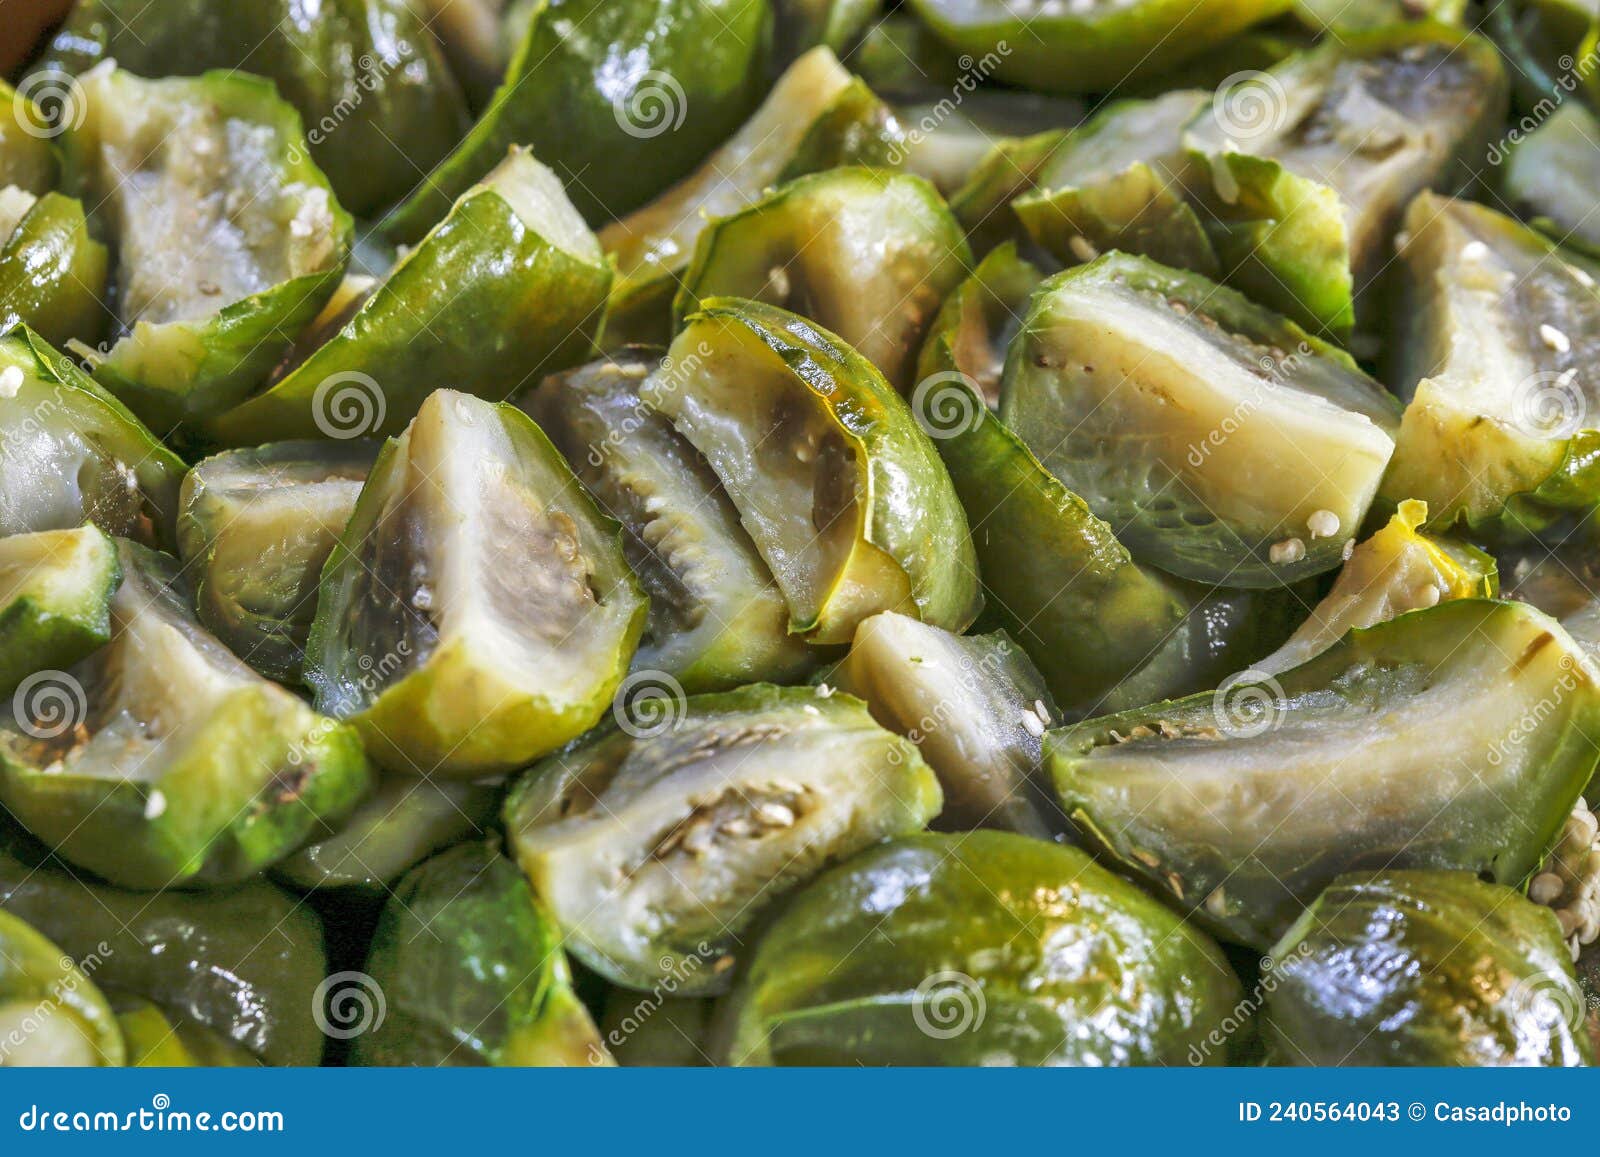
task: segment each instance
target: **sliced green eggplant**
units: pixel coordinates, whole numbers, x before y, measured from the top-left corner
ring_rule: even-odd
[[[870,360],[897,389],[908,390],[916,356],[927,329],[945,296],[970,272],[972,257],[961,229],[936,191],[920,177],[846,166],[802,177],[777,188],[751,206],[712,223],[702,232],[675,302],[679,323],[708,297],[748,297],[800,313],[830,330]]]
[[[1462,24],[1467,0],[1294,0],[1292,8],[1294,17],[1314,32],[1323,33],[1360,31],[1425,20],[1451,24]]]
[[[0,333],[8,332],[19,324],[26,324],[47,341],[59,345],[75,340],[93,343],[99,336],[108,318],[101,300],[106,291],[109,259],[106,248],[92,237],[80,202],[53,192],[36,199],[13,186],[0,189]],[[5,201],[20,202],[19,196],[29,199],[26,209],[13,221],[6,211]]]
[[[157,1004],[178,1030],[209,1029],[269,1065],[317,1065],[323,1052],[323,1037],[310,1014],[315,993],[328,971],[322,923],[313,910],[283,890],[259,881],[234,888],[198,892],[134,893],[77,877],[30,841],[0,829],[0,910],[35,925],[109,991],[140,996]]]
[[[122,1034],[106,997],[63,951],[18,916],[0,910],[0,1067],[103,1067],[124,1065],[126,1057]]]
[[[122,576],[114,542],[91,523],[77,529],[28,533],[0,537],[0,699],[11,695],[26,678],[36,672],[70,667],[110,640],[111,634],[110,603]]]
[[[817,45],[825,45],[840,54],[880,18],[881,0],[772,0],[775,23],[775,49],[778,60],[785,65]]]
[[[326,342],[260,393],[210,424],[211,433],[228,445],[254,445],[264,440],[394,434],[405,428],[429,393],[446,383],[497,402],[554,372],[587,360],[601,324],[612,275],[595,238],[565,196],[556,177],[524,150],[514,150],[493,173],[457,203],[448,217],[404,257]]]
[[[0,535],[74,528],[89,520],[109,534],[132,538],[148,544],[172,541],[177,514],[179,486],[187,469],[134,415],[104,391],[71,359],[57,352],[23,325],[0,337]]]
[[[1458,598],[1492,598],[1498,594],[1498,576],[1494,559],[1471,545],[1419,532],[1427,519],[1427,504],[1407,499],[1384,527],[1360,543],[1347,543],[1350,552],[1327,595],[1312,609],[1309,617],[1277,651],[1250,664],[1250,671],[1273,676],[1303,664],[1332,646],[1351,629],[1366,628],[1406,613]]]
[[[430,32],[439,43],[452,73],[458,78],[473,108],[480,109],[487,105],[504,78],[515,48],[522,40],[539,0],[412,0]]]
[[[753,685],[737,691],[679,701],[662,718],[625,720],[534,766],[517,785],[506,805],[506,825],[520,864],[566,933],[568,947],[583,963],[619,985],[648,991],[672,977],[681,996],[722,993],[745,932],[762,910],[826,866],[884,839],[920,830],[943,803],[938,780],[910,743],[877,725],[859,699],[818,689]]]
[[[86,110],[82,125],[67,137],[70,183],[91,204],[118,252],[118,317],[125,334],[95,366],[95,376],[160,433],[220,413],[258,387],[339,284],[350,251],[352,224],[319,169],[307,157],[300,118],[267,81],[238,73],[212,72],[196,78],[145,81],[107,61],[76,82]]]
[[[713,1063],[706,1051],[711,1021],[716,1004],[712,999],[662,996],[655,993],[643,994],[620,988],[612,988],[607,998],[601,1023],[602,1036],[617,1064],[623,1067],[704,1067]]]
[[[1289,0],[1130,0],[1120,3],[1058,4],[1019,4],[1009,0],[911,0],[911,6],[951,48],[976,57],[997,56],[994,75],[1021,86],[1056,92],[1108,92],[1139,76],[1162,74],[1185,59],[1222,42],[1251,25],[1283,13]]]
[[[1600,351],[1600,294],[1591,275],[1564,260],[1552,244],[1516,221],[1477,204],[1422,194],[1406,214],[1408,239],[1402,252],[1407,291],[1394,381],[1408,402],[1383,494],[1392,501],[1415,497],[1427,501],[1433,526],[1446,528],[1458,522],[1484,534],[1540,528],[1562,510],[1587,510],[1600,498],[1599,433],[1594,428],[1600,386],[1591,367]]]
[[[1047,736],[1046,758],[1068,816],[1118,861],[1163,888],[1182,908],[1229,939],[1265,950],[1325,885],[1342,872],[1374,867],[1455,869],[1515,884],[1535,868],[1588,781],[1597,757],[1588,736],[1600,725],[1600,672],[1559,624],[1526,604],[1460,598],[1355,631],[1311,660],[1276,677],[1251,672],[1214,692],[1093,719]]]
[[[783,180],[848,163],[876,164],[887,159],[886,150],[902,135],[897,121],[866,87],[849,75],[827,47],[821,45],[800,57],[779,77],[765,101],[747,122],[694,171],[648,204],[603,228],[599,235],[602,246],[614,258],[618,275],[607,326],[614,343],[643,342],[664,343],[671,338],[671,304],[681,276],[708,221],[732,214],[760,199],[766,188]]]
[[[1313,327],[1343,335],[1355,321],[1355,301],[1390,261],[1390,244],[1408,202],[1423,189],[1456,182],[1478,158],[1506,112],[1506,82],[1501,60],[1487,40],[1437,23],[1342,33],[1264,73],[1249,75],[1222,89],[1185,135],[1209,181],[1196,182],[1229,283]]]
[[[468,126],[464,100],[410,0],[328,0],[311,6],[294,0],[255,0],[243,5],[217,5],[195,0],[80,0],[44,54],[40,67],[82,74],[106,58],[143,77],[192,76],[211,69],[247,72],[272,80],[281,96],[298,110],[308,128],[308,153],[326,173],[341,202],[353,212],[366,213],[382,208],[409,190],[418,177],[444,158]]]
[[[771,12],[768,0],[698,0],[690,5],[668,0],[550,0],[535,7],[502,82],[472,130],[385,221],[386,231],[401,241],[415,241],[446,214],[452,202],[485,176],[513,145],[528,144],[565,184],[569,195],[583,217],[599,223],[633,211],[686,173],[742,122],[759,101],[769,65]]]
[[[117,1025],[124,1039],[129,1067],[170,1068],[205,1067],[256,1067],[262,1063],[245,1049],[213,1029],[193,1021],[174,1018],[157,1005],[141,997],[119,996],[112,997]]]
[[[958,203],[984,201],[1003,207],[1010,180],[1023,180],[1036,155],[1035,146],[1044,144],[1083,119],[1084,103],[1073,98],[982,87],[984,61],[966,69],[951,84],[896,101],[893,108],[905,131],[890,153],[891,162],[928,181],[956,207]],[[969,207],[962,216],[964,224],[977,224]]]
[[[216,455],[199,462],[183,480],[178,538],[181,557],[192,570],[196,591],[196,610],[202,623],[256,670],[277,681],[293,684],[300,679],[307,637],[315,612],[321,571],[349,517],[378,450],[372,442],[278,442]]]
[[[1600,119],[1579,101],[1561,103],[1544,121],[1510,150],[1502,182],[1507,196],[1519,210],[1533,218],[1534,225],[1562,244],[1574,245],[1592,254],[1600,254],[1600,221],[1592,210],[1600,193]]]
[[[66,114],[68,125],[77,114],[69,78],[46,72],[20,92],[0,77],[0,188],[15,186],[40,197],[54,189],[60,174],[60,161],[53,141],[61,132],[57,120]]]
[[[1200,277],[1129,255],[1113,254],[1052,277],[1040,287],[1008,358],[1002,392],[1001,416],[1048,469],[1114,529],[1136,558],[1188,579],[1247,588],[1275,587],[1326,571],[1342,562],[1343,544],[1362,523],[1394,448],[1397,408],[1392,397],[1345,354],[1241,296]]]
[[[479,841],[450,849],[417,866],[398,884],[379,921],[364,970],[385,1000],[385,1014],[352,1041],[352,1063],[385,1066],[582,1066],[607,1061],[595,1024],[574,991],[559,929],[536,901],[523,875],[493,844]]]
[[[1007,348],[1019,331],[1032,293],[1045,276],[1036,266],[1018,256],[1015,244],[1006,242],[993,249],[961,284],[943,300],[919,355],[916,373],[918,385],[938,376],[942,382],[958,382],[975,388],[989,408],[997,404]],[[961,418],[959,405],[955,417]]]
[[[1353,1066],[1572,1066],[1593,1064],[1593,1052],[1582,1024],[1586,1005],[1554,915],[1509,888],[1480,880],[1468,872],[1390,870],[1340,876],[1318,897],[1271,952],[1273,985],[1267,987],[1262,1022],[1272,1059],[1281,1064]]]
[[[1035,168],[1009,208],[1032,240],[1065,264],[1080,264],[1112,249],[1143,254],[1165,264],[1216,276],[1218,262],[1201,221],[1186,199],[1182,131],[1209,99],[1204,92],[1180,88],[1149,100],[1122,100],[1103,107],[1092,119],[1066,135]]]
[[[1057,710],[1042,677],[1025,652],[1003,632],[978,636],[958,636],[900,614],[885,612],[862,620],[848,655],[832,674],[839,688],[864,700],[879,724],[911,740],[939,777],[946,803],[938,825],[948,831],[986,827],[1050,839],[1061,826],[1049,793],[1040,791],[1041,735],[1055,722]]]
[[[875,848],[830,871],[800,892],[766,931],[717,1021],[717,1055],[729,1063],[749,1065],[1175,1065],[1188,1063],[1241,995],[1237,978],[1214,943],[1134,886],[1098,866],[1077,849],[999,831],[961,835],[920,835]],[[1224,1050],[1206,1049],[1209,1064],[1225,1063]]]
[[[498,785],[438,782],[391,774],[381,779],[374,794],[355,809],[335,834],[307,845],[273,867],[273,877],[281,882],[302,889],[353,887],[376,889],[390,884],[429,855],[465,840],[482,837],[492,824],[501,799]]]
[[[123,577],[111,604],[112,641],[69,671],[42,672],[23,684],[0,721],[0,800],[33,833],[69,860],[122,887],[141,889],[234,883],[262,870],[350,811],[370,789],[371,774],[355,731],[318,715],[296,697],[248,669],[196,621],[174,560],[124,541],[117,549]]]
[[[788,604],[740,522],[738,511],[699,452],[643,399],[646,380],[661,364],[660,352],[631,346],[602,361],[550,378],[521,404],[559,448],[600,508],[624,525],[623,551],[651,601],[645,636],[634,658],[634,671],[669,676],[689,693],[731,689],[750,682],[791,682],[801,677],[815,664],[814,651],[790,632]]]
[[[840,52],[840,59],[874,91],[896,101],[909,101],[951,94],[963,75],[959,54],[938,39],[921,19],[904,7],[891,7],[874,21],[848,53]]]
[[[306,677],[321,711],[353,722],[376,759],[392,771],[473,779],[516,769],[581,734],[605,715],[628,667],[647,614],[646,600],[624,559],[618,526],[596,510],[557,451],[534,423],[516,408],[443,389],[431,394],[404,434],[386,444],[362,491],[354,512],[323,572],[321,594],[307,649]]]
[[[899,610],[953,631],[965,630],[981,606],[975,556],[959,501],[932,443],[905,402],[866,359],[825,330],[777,307],[740,299],[712,298],[687,320],[660,374],[646,382],[643,396],[699,451],[715,472],[788,602],[792,631],[820,644],[849,642],[858,621],[880,610]]]

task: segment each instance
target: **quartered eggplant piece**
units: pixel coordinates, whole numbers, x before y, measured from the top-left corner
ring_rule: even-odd
[[[1068,816],[1121,864],[1155,883],[1195,918],[1229,939],[1265,950],[1336,875],[1361,868],[1438,868],[1476,872],[1503,883],[1517,883],[1535,868],[1588,781],[1597,757],[1589,737],[1600,727],[1600,673],[1557,621],[1521,603],[1461,598],[1350,633],[1312,660],[1274,677],[1251,672],[1216,691],[1090,720],[1046,737],[1046,758]]]
[[[135,74],[152,77],[191,76],[213,69],[255,74],[272,81],[280,95],[299,111],[310,134],[306,147],[348,209],[363,214],[380,209],[409,190],[418,176],[440,161],[468,127],[464,100],[418,15],[407,0],[330,0],[312,5],[293,0],[250,0],[248,4],[222,5],[193,0],[79,0],[41,60],[39,68],[78,75],[109,58]]]
[[[954,631],[965,630],[981,606],[975,556],[959,501],[930,439],[919,427],[911,409],[867,360],[830,333],[785,310],[742,299],[712,298],[687,320],[660,373],[646,383],[643,396],[698,450],[715,473],[789,603],[791,630],[814,643],[848,643],[859,620],[879,611],[898,610]]]
[[[1398,408],[1389,394],[1343,353],[1240,295],[1200,277],[1129,255],[1112,254],[1049,279],[1040,287],[1007,361],[1000,415],[1050,471],[1112,527],[1136,558],[1188,579],[1245,588],[1272,588],[1327,571],[1342,562],[1343,544],[1363,522],[1394,447]]]
[[[608,319],[608,340],[614,345],[636,342],[664,343],[671,338],[671,306],[681,275],[709,221],[733,214],[758,200],[770,185],[844,164],[885,164],[904,133],[884,104],[845,70],[825,45],[805,53],[784,71],[750,119],[690,174],[649,203],[603,228],[599,235],[602,246],[614,258],[618,276]]]
[[[16,187],[41,197],[55,188],[60,172],[60,160],[52,140],[55,135],[51,118],[60,108],[44,109],[25,94],[19,94],[4,78],[0,78],[0,188]]]
[[[981,394],[984,404],[992,409],[997,404],[1007,348],[1021,328],[1031,294],[1045,276],[1035,265],[1019,257],[1014,243],[1006,242],[993,249],[961,284],[943,300],[918,357],[916,379],[919,385],[939,376],[940,381],[970,385]],[[938,425],[938,415],[926,405],[931,400],[924,393],[926,425]],[[958,422],[969,416],[958,403],[952,415]]]
[[[558,447],[601,509],[624,526],[623,552],[649,598],[649,616],[633,670],[670,676],[688,693],[731,689],[749,682],[790,682],[800,678],[815,664],[815,652],[789,630],[788,606],[715,474],[693,445],[642,399],[647,378],[661,365],[660,352],[631,346],[602,361],[550,378],[520,403]]]
[[[556,450],[535,424],[518,409],[449,390],[433,392],[404,433],[386,444],[363,489],[353,515],[324,569],[317,613],[308,644],[305,675],[320,710],[355,724],[373,757],[393,772],[475,779],[516,769],[577,736],[603,717],[629,665],[647,614],[646,600],[624,559],[617,525],[598,512]]]
[[[321,571],[350,515],[378,449],[371,441],[274,443],[219,454],[199,462],[183,480],[178,538],[181,557],[190,568],[196,587],[196,611],[202,623],[256,670],[274,680],[292,684],[300,680],[305,644],[315,612]]]
[[[0,531],[0,535],[74,528],[89,520],[105,532],[151,544],[171,541],[177,515],[179,488],[188,466],[168,450],[122,405],[107,394],[73,362],[23,326],[0,337]]]
[[[51,941],[17,916],[0,909],[0,1067],[99,1067],[124,1065],[126,1058],[123,1037],[108,1001],[87,975]]]
[[[384,222],[385,230],[401,241],[415,241],[446,214],[452,203],[499,163],[510,146],[526,145],[565,182],[568,194],[584,218],[599,223],[633,211],[687,172],[741,123],[759,101],[769,65],[771,11],[767,0],[550,0],[534,8],[503,80],[471,131]]]
[[[1600,191],[1600,119],[1578,100],[1564,102],[1509,152],[1502,185],[1506,195],[1520,211],[1531,217],[1534,225],[1560,244],[1576,246],[1591,255],[1600,255],[1600,216],[1592,212]]]
[[[178,1031],[208,1030],[270,1065],[318,1065],[323,1052],[323,1037],[311,1015],[315,993],[328,972],[322,923],[313,910],[283,890],[259,881],[234,888],[198,892],[133,893],[77,877],[25,837],[0,829],[0,911],[30,922],[120,1000],[134,994],[158,1005]]]
[[[1469,544],[1420,532],[1427,519],[1427,504],[1407,499],[1384,527],[1358,544],[1354,543],[1330,590],[1281,648],[1249,665],[1254,674],[1275,675],[1301,665],[1332,646],[1350,630],[1369,627],[1406,613],[1458,598],[1492,598],[1498,594],[1498,574],[1493,558]]]
[[[911,6],[950,47],[977,58],[991,57],[993,75],[1024,87],[1055,92],[1109,92],[1138,77],[1165,73],[1185,59],[1222,42],[1251,25],[1283,13],[1288,0],[1105,0],[1081,4],[1055,4],[1034,0],[911,0]]]
[[[105,247],[91,237],[82,205],[73,199],[53,192],[37,197],[15,186],[0,187],[0,334],[25,323],[49,343],[60,345],[73,340],[91,342],[98,338],[106,323],[107,315],[101,300],[106,290],[109,258]]]
[[[126,1049],[126,1064],[131,1067],[172,1068],[203,1067],[257,1067],[263,1063],[246,1049],[212,1028],[194,1021],[174,1017],[154,1003],[143,998],[113,994],[112,1005]]]
[[[1065,264],[1080,264],[1111,248],[1141,254],[1168,265],[1215,276],[1218,270],[1216,256],[1199,217],[1187,201],[1182,130],[1211,99],[1205,92],[1180,88],[1151,99],[1116,101],[1055,143],[1030,171],[1026,185],[1017,189],[1009,209],[1035,242]]]
[[[594,734],[531,768],[506,803],[506,826],[518,860],[565,933],[567,946],[580,961],[615,983],[647,991],[673,977],[678,995],[713,995],[726,990],[734,954],[745,948],[744,933],[765,908],[822,869],[881,840],[920,830],[942,807],[940,784],[912,744],[877,725],[859,699],[818,689],[752,685],[735,692],[694,697]]]
[[[839,688],[864,700],[878,723],[913,742],[938,776],[946,802],[937,825],[945,830],[998,829],[1049,839],[1062,827],[1049,792],[1040,790],[1041,737],[1057,718],[1057,710],[1041,675],[1025,652],[1003,632],[977,636],[958,636],[904,615],[886,612],[862,620],[848,655],[832,674]]]
[[[732,296],[756,299],[803,315],[831,331],[870,360],[897,389],[909,390],[915,357],[929,325],[943,298],[971,272],[972,259],[963,232],[936,191],[920,177],[846,166],[806,176],[780,186],[746,209],[715,221],[702,232],[675,302],[679,323],[707,298]]]
[[[501,792],[497,784],[439,782],[397,775],[382,776],[374,793],[348,816],[336,833],[305,846],[277,864],[271,872],[278,881],[302,889],[358,887],[376,889],[392,883],[424,858],[462,841],[483,836],[497,815]]]
[[[352,226],[320,170],[308,159],[300,118],[268,82],[242,73],[213,72],[197,78],[145,81],[107,61],[76,82],[83,106],[82,125],[66,136],[69,185],[91,203],[118,253],[118,316],[126,334],[95,365],[95,376],[160,433],[199,421],[236,404],[258,386],[337,287],[348,258]]]
[[[413,869],[397,886],[376,928],[364,971],[385,999],[387,1013],[352,1041],[352,1062],[377,1066],[579,1066],[610,1063],[592,1019],[574,991],[559,929],[536,901],[525,878],[494,844],[478,841],[444,851]]]
[[[1078,849],[1002,832],[912,836],[863,853],[805,887],[769,926],[718,1018],[719,1058],[743,1065],[1124,1065],[1188,1063],[1240,996],[1239,982],[1214,942],[1137,888],[1095,864]],[[1203,1049],[1211,1064],[1226,1063],[1225,1051]]]
[[[67,668],[109,641],[111,634],[110,604],[122,576],[114,542],[91,523],[77,529],[28,533],[0,537],[0,699],[12,695],[27,677],[37,672]]]
[[[1273,984],[1266,991],[1262,1022],[1271,1058],[1278,1064],[1352,1066],[1573,1066],[1593,1064],[1593,1052],[1582,1023],[1586,1005],[1554,916],[1510,889],[1459,871],[1388,871],[1343,875],[1332,882],[1271,951]]]
[[[612,276],[594,236],[566,198],[555,176],[525,151],[516,150],[474,190],[363,300],[330,338],[267,389],[211,424],[215,436],[231,445],[256,444],[262,440],[395,434],[406,427],[426,397],[444,382],[496,402],[591,355]]]
[[[1428,502],[1432,525],[1445,528],[1459,522],[1482,534],[1515,534],[1541,528],[1564,510],[1588,510],[1600,497],[1600,474],[1595,452],[1600,439],[1589,416],[1600,403],[1600,383],[1592,366],[1600,352],[1600,293],[1591,274],[1565,261],[1552,244],[1522,224],[1480,205],[1423,194],[1408,209],[1403,260],[1408,294],[1397,349],[1395,382],[1408,402],[1383,492],[1388,499],[1420,498]]]
[[[68,671],[44,671],[23,684],[0,719],[0,800],[29,830],[69,860],[120,886],[141,889],[224,884],[247,878],[285,856],[328,823],[336,823],[370,790],[371,774],[355,732],[315,713],[291,693],[251,672],[197,622],[174,559],[122,541],[116,550],[123,577],[110,606],[112,641]]]
[[[1194,181],[1228,282],[1313,329],[1344,335],[1355,322],[1355,302],[1390,259],[1390,244],[1406,206],[1419,191],[1457,181],[1499,124],[1506,108],[1506,82],[1500,58],[1488,41],[1445,25],[1422,24],[1340,34],[1268,71],[1221,90],[1184,136],[1206,181]]]

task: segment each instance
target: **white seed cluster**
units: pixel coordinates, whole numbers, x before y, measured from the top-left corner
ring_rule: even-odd
[[[1581,798],[1567,819],[1557,843],[1529,885],[1529,898],[1553,909],[1559,921],[1573,958],[1577,959],[1582,948],[1600,938],[1600,821]]]

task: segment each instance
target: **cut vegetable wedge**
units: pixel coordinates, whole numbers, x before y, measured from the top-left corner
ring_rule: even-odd
[[[126,1056],[121,1032],[106,997],[60,948],[18,917],[0,909],[0,1067],[102,1067],[123,1065]]]
[[[19,534],[0,538],[0,699],[12,694],[23,680],[38,671],[63,669],[79,661],[111,639],[110,602],[122,577],[115,544],[92,524],[77,529]]]
[[[94,342],[109,320],[102,298],[106,291],[109,259],[106,248],[91,236],[81,203],[54,192],[30,201],[25,211],[11,223],[6,208],[21,192],[13,186],[0,189],[0,334],[25,323],[47,341],[59,345],[72,340]]]

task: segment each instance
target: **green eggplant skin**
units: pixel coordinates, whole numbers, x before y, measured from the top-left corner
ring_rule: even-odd
[[[601,728],[529,769],[506,799],[505,824],[520,864],[565,933],[575,957],[615,984],[648,992],[664,985],[687,997],[726,992],[732,967],[760,913],[822,869],[885,839],[920,831],[943,807],[939,781],[911,743],[877,724],[862,701],[824,686],[785,688],[756,684],[731,692],[690,698],[645,700],[614,727]]]
[[[43,108],[25,92],[20,94],[4,78],[0,78],[0,188],[15,187],[41,197],[55,189],[60,175],[60,157],[52,139],[55,135],[50,118],[52,110]],[[48,84],[48,92],[39,95],[54,95],[62,91],[60,84]]]
[[[1019,255],[1014,241],[997,244],[942,303],[917,359],[916,380],[919,385],[936,376],[955,373],[958,381],[975,388],[989,408],[997,406],[1006,350],[1019,331],[1032,293],[1044,279],[1043,271]]]
[[[69,359],[23,325],[0,337],[0,531],[0,535],[76,528],[88,520],[110,535],[130,538],[151,546],[174,541],[179,489],[188,466],[167,448],[127,409]]]
[[[328,971],[322,922],[308,906],[283,890],[258,880],[235,888],[200,892],[132,893],[78,876],[25,836],[0,828],[0,910],[33,925],[82,966],[91,967],[96,984],[158,1003],[176,1024],[191,1023],[212,1030],[269,1065],[318,1065],[325,1040],[310,1014],[315,994]]]
[[[1549,117],[1511,149],[1504,172],[1503,191],[1508,200],[1541,231],[1561,244],[1576,247],[1591,256],[1600,256],[1600,223],[1591,219],[1588,210],[1600,192],[1600,163],[1590,143],[1600,137],[1600,118],[1581,102],[1571,101],[1561,104]]]
[[[687,321],[645,396],[706,459],[720,479],[790,604],[791,630],[818,644],[847,643],[859,619],[882,610],[901,610],[953,631],[965,630],[981,608],[976,562],[964,514],[938,454],[910,406],[870,363],[833,334],[788,311],[742,298],[711,298]]]
[[[0,334],[25,323],[49,343],[60,346],[72,340],[94,343],[109,320],[102,302],[107,287],[109,256],[106,247],[92,237],[81,202],[57,193],[47,193],[31,205],[8,236],[0,236]],[[0,190],[0,201],[12,190]]]
[[[1392,870],[1344,875],[1334,879],[1270,952],[1273,965],[1261,1021],[1270,1056],[1278,1064],[1348,1066],[1519,1066],[1564,1067],[1594,1064],[1593,1050],[1583,1022],[1586,1005],[1555,915],[1511,888],[1481,880],[1467,872]]]
[[[326,0],[313,6],[294,0],[250,0],[248,4],[222,5],[196,0],[81,0],[45,51],[38,70],[82,74],[107,58],[144,77],[190,76],[214,69],[248,72],[272,80],[279,93],[298,110],[306,126],[310,153],[328,176],[342,204],[356,214],[371,214],[402,196],[417,179],[445,157],[469,126],[465,103],[432,38],[407,0]]]
[[[597,1029],[574,991],[559,930],[537,902],[517,867],[490,841],[461,844],[418,865],[398,883],[378,922],[364,971],[385,999],[386,1014],[353,1040],[351,1063],[370,1066],[580,1066],[610,1063]]]
[[[1250,671],[1215,691],[1092,719],[1047,735],[1045,758],[1064,809],[1079,830],[1122,868],[1144,879],[1221,937],[1261,950],[1271,945],[1330,881],[1344,872],[1383,867],[1470,871],[1513,886],[1535,869],[1595,770],[1593,735],[1600,724],[1600,672],[1559,623],[1526,604],[1463,597],[1355,631],[1304,664],[1275,676]]]
[[[207,424],[207,431],[218,444],[237,447],[275,440],[393,436],[405,428],[428,395],[445,384],[500,402],[545,376],[591,358],[604,315],[612,274],[593,235],[566,199],[553,175],[524,151],[516,150],[481,184],[461,197],[447,217],[410,251],[329,340],[261,392]],[[442,304],[437,295],[441,285],[452,287]]]
[[[1296,324],[1199,275],[1170,269],[1143,257],[1114,253],[1047,279],[1034,294],[1020,335],[1010,346],[1002,384],[1000,416],[1052,473],[1108,523],[1137,559],[1196,582],[1262,590],[1288,585],[1339,566],[1345,544],[1364,520],[1392,454],[1400,410],[1393,397],[1341,350],[1308,334]]]
[[[718,1011],[714,1055],[727,1063],[749,1065],[1183,1065],[1232,1010],[1240,994],[1239,982],[1215,943],[1140,890],[1099,866],[1078,849],[1004,832],[974,832],[963,835],[920,835],[881,845],[831,870],[796,895],[766,929],[731,996]],[[1211,1064],[1226,1058],[1206,1049]]]
[[[0,1067],[113,1067],[123,1065],[126,1056],[123,1038],[107,999],[70,957],[20,917],[0,908]]]
[[[123,575],[114,542],[91,523],[74,530],[37,532],[0,537],[0,699],[11,696],[26,678],[40,671],[64,669],[80,661],[111,639],[110,602]]]
[[[244,1048],[211,1028],[190,1020],[176,1020],[154,1003],[142,998],[114,994],[113,1009],[126,1049],[128,1066],[152,1068],[219,1067],[260,1067],[262,1063]]]
[[[1109,92],[1138,77],[1164,74],[1188,58],[1217,45],[1254,24],[1281,14],[1289,8],[1289,0],[1145,0],[1068,9],[1015,5],[1004,0],[910,0],[912,8],[951,49],[977,58],[993,57],[993,75],[1017,85],[1053,92]]]
[[[179,552],[185,564],[195,569],[196,613],[204,625],[261,674],[290,685],[300,681],[307,637],[315,615],[320,574],[355,506],[362,485],[379,449],[368,440],[270,443],[248,449],[223,452],[198,462],[185,477],[180,495]]]
[[[772,16],[768,0],[698,0],[690,5],[667,0],[551,0],[536,8],[501,85],[471,131],[383,223],[396,240],[414,242],[449,210],[450,204],[498,163],[511,145],[526,144],[560,176],[580,214],[596,224],[628,214],[688,172],[739,125],[758,103],[769,68]]]

